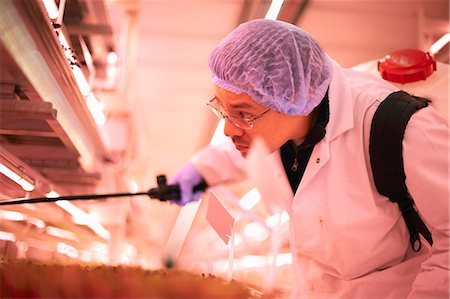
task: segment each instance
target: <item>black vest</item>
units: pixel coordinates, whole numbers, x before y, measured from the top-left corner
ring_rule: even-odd
[[[329,120],[329,106],[328,91],[319,105],[314,109],[318,111],[318,116],[315,124],[303,141],[298,147],[293,140],[287,141],[280,149],[281,157],[285,171],[293,191],[295,193],[300,183],[313,150],[314,146],[321,140],[322,140],[326,133],[326,126]]]

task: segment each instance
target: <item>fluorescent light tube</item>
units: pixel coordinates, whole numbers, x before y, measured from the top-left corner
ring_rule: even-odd
[[[284,0],[273,0],[265,17],[265,19],[276,20],[280,12],[282,6],[284,2]]]
[[[0,163],[0,172],[9,178],[13,181],[21,186],[23,190],[28,191],[33,191],[35,188],[33,180],[30,178],[26,178],[25,172],[24,174],[23,171],[21,175],[18,174],[13,170],[9,168],[2,163]]]
[[[430,54],[433,55],[440,51],[446,44],[450,42],[450,33],[447,33],[444,35],[438,40],[430,46]]]
[[[59,14],[59,10],[57,6],[56,5],[54,0],[42,0],[48,15],[50,19],[55,19],[57,18]]]
[[[106,118],[103,112],[103,110],[102,106],[98,101],[94,94],[90,93],[87,98],[86,101],[87,106],[91,113],[94,119],[97,124],[102,125],[106,122]]]

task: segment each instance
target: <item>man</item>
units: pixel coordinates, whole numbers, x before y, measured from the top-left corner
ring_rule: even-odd
[[[431,107],[424,108],[413,115],[406,130],[403,145],[403,154],[407,187],[423,220],[432,233],[433,246],[424,243],[420,252],[414,252],[409,243],[409,235],[398,206],[376,192],[368,152],[371,120],[377,107],[387,96],[398,89],[390,84],[372,75],[342,68],[328,56],[308,34],[297,27],[280,21],[252,20],[237,27],[210,53],[209,62],[215,86],[215,97],[207,103],[218,116],[225,119],[224,133],[233,141],[217,146],[208,146],[197,154],[172,178],[171,183],[179,183],[182,191],[181,205],[199,198],[201,192],[192,192],[194,186],[204,180],[211,186],[245,179],[245,158],[255,136],[261,137],[271,152],[280,154],[288,178],[295,195],[287,210],[290,216],[292,251],[296,276],[297,298],[449,298],[449,176],[448,172],[449,142],[448,123]]]

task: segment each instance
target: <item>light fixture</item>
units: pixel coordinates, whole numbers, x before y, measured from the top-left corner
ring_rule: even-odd
[[[116,52],[112,51],[109,51],[107,55],[107,65],[106,70],[107,78],[109,82],[114,82],[117,72],[117,68],[118,56]]]
[[[244,227],[244,233],[246,236],[254,241],[259,242],[265,241],[269,236],[269,231],[259,223],[257,222],[251,222]]]
[[[58,38],[70,65],[78,86],[83,96],[88,96],[90,92],[90,86],[82,70],[79,66],[73,51],[69,43],[69,39],[65,35],[64,30],[58,30]]]
[[[0,240],[5,240],[7,241],[16,242],[16,238],[15,234],[9,232],[1,231],[0,232]]]
[[[96,219],[68,201],[66,200],[60,200],[55,203],[73,216],[73,221],[76,223],[86,225],[92,229],[97,234],[104,239],[109,239],[110,235],[109,231],[104,228],[97,219]]]
[[[90,88],[89,84],[86,79],[80,67],[76,65],[73,65],[72,68],[73,73],[82,95],[84,96],[88,96],[90,92]]]
[[[72,258],[77,259],[79,258],[79,251],[74,247],[69,245],[62,242],[58,242],[57,245],[57,249],[56,247],[57,252],[68,256]]]
[[[446,44],[450,42],[450,33],[447,33],[443,35],[443,36],[430,46],[430,54],[433,55],[434,55],[442,49]]]
[[[282,6],[284,2],[284,0],[273,0],[271,4],[267,13],[266,14],[265,19],[276,20],[280,12]]]
[[[94,94],[91,92],[88,96],[86,100],[86,102],[87,106],[91,113],[94,119],[97,124],[102,125],[106,122],[106,118],[103,112],[103,108],[101,104],[98,101]]]
[[[281,215],[278,213],[267,217],[266,220],[266,224],[270,227],[275,227],[277,224],[279,220],[281,225],[289,222],[290,218],[287,212],[285,211],[284,210],[281,214]],[[278,218],[281,217],[281,219]]]
[[[60,196],[60,194],[52,190],[46,194],[45,197],[50,198],[55,198]]]
[[[127,185],[129,192],[133,193],[137,193],[139,191],[139,187],[137,182],[134,180],[129,180],[127,184]]]
[[[39,219],[29,216],[26,217],[27,222],[35,226],[39,229],[44,229],[46,226],[45,222]]]
[[[45,232],[49,235],[60,238],[70,240],[76,242],[80,242],[79,238],[72,232],[65,229],[63,229],[56,227],[51,226],[47,226],[45,230]]]
[[[258,189],[257,188],[253,188],[245,194],[240,200],[239,204],[242,208],[246,210],[250,210],[257,204],[261,201],[261,196]]]
[[[16,167],[13,165],[6,166],[4,163],[0,163],[0,172],[22,187],[22,189],[29,192],[34,190],[35,188],[35,183],[32,178],[31,178],[27,175],[25,173],[22,167]]]
[[[48,15],[51,20],[52,18],[52,20],[57,18],[59,14],[59,11],[57,5],[56,5],[54,0],[42,0]]]
[[[112,51],[110,51],[109,53],[108,51],[107,57],[107,61],[108,65],[112,65],[116,64],[118,60],[118,56],[116,52]]]
[[[72,53],[70,45],[67,38],[66,37],[64,31],[60,29],[58,29],[57,32],[58,36],[58,40],[59,40],[62,47],[66,56],[66,58],[71,59],[73,59],[73,53]]]
[[[3,219],[13,221],[24,221],[25,219],[24,215],[22,213],[15,211],[10,211],[0,210],[0,219]]]

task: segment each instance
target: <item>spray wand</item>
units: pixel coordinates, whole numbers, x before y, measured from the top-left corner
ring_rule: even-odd
[[[179,184],[167,185],[167,180],[165,175],[158,175],[157,178],[157,187],[153,188],[146,192],[128,193],[95,194],[85,195],[78,195],[54,197],[48,198],[49,197],[33,198],[25,198],[2,201],[0,201],[0,206],[7,205],[14,205],[19,204],[32,203],[53,202],[61,200],[88,200],[108,198],[115,197],[122,197],[146,195],[151,198],[158,199],[161,201],[175,201],[180,200],[180,189]],[[193,191],[203,191],[208,187],[205,181],[195,186]]]

